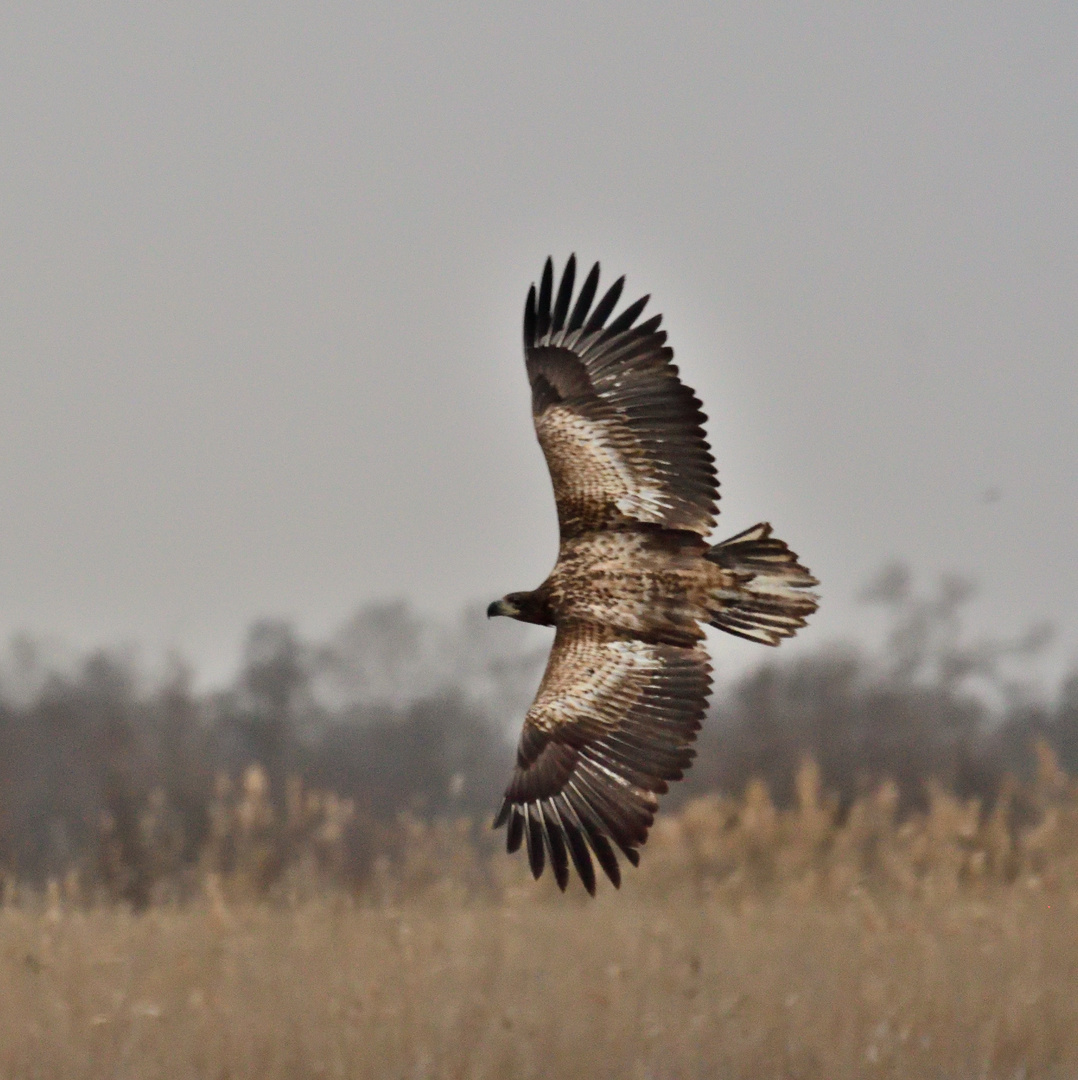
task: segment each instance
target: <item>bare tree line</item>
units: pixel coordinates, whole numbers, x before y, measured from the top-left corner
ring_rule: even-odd
[[[250,626],[236,678],[223,690],[199,694],[182,663],[149,686],[129,656],[99,650],[66,671],[47,661],[30,641],[15,641],[0,667],[0,871],[38,883],[78,867],[91,876],[121,875],[114,891],[139,905],[153,876],[147,861],[167,859],[171,867],[196,866],[212,843],[225,788],[258,763],[272,819],[282,824],[303,817],[289,802],[300,790],[333,792],[370,828],[353,829],[355,845],[377,844],[377,825],[399,816],[488,818],[509,773],[515,733],[542,670],[548,644],[543,636],[492,634],[479,609],[467,610],[451,625],[438,624],[397,603],[365,607],[325,641],[305,641],[287,621],[261,620]],[[690,778],[671,793],[672,802],[707,791],[742,792],[752,777],[763,777],[780,806],[795,799],[796,770],[807,755],[818,763],[824,787],[846,805],[885,778],[895,781],[905,810],[922,807],[931,781],[990,807],[1006,777],[1030,774],[1034,740],[1046,741],[1070,775],[1078,775],[1078,674],[1070,677],[1052,701],[1022,691],[1016,679],[1051,637],[1046,627],[1035,627],[1013,640],[965,641],[961,619],[973,593],[966,581],[946,577],[929,596],[916,593],[904,569],[886,569],[865,593],[865,601],[883,606],[890,630],[884,651],[828,650],[792,662],[779,655],[718,689]],[[353,851],[357,866],[369,863],[375,851]]]

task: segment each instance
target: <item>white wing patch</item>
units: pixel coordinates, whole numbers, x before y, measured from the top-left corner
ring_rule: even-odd
[[[606,499],[625,517],[642,522],[661,524],[666,521],[672,507],[670,496],[648,473],[645,462],[635,469],[632,457],[635,441],[629,428],[616,417],[602,420],[589,419],[564,406],[551,407],[536,421],[537,435],[548,460],[556,489],[564,502],[583,509]]]
[[[556,678],[542,685],[525,721],[547,732],[569,723],[608,728],[612,726],[611,703],[617,702],[617,712],[629,711],[655,676],[663,673],[665,664],[652,645],[638,640],[612,640],[601,642],[583,636],[572,642],[552,666]]]

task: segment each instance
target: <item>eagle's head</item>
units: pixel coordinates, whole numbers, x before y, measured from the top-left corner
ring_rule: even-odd
[[[488,619],[495,616],[517,617],[519,613],[519,609],[512,603],[511,594],[498,600],[492,602],[488,607],[486,612]]]
[[[487,617],[504,616],[527,622],[543,625],[552,625],[553,621],[547,600],[538,592],[513,592],[491,603],[487,609]]]

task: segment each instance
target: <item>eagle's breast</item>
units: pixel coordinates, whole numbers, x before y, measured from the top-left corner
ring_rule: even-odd
[[[715,584],[719,569],[702,557],[707,543],[694,534],[659,529],[589,532],[563,541],[557,563],[545,586],[558,624],[574,621],[595,623],[643,639],[690,646],[703,636],[697,622],[707,620],[707,596]]]

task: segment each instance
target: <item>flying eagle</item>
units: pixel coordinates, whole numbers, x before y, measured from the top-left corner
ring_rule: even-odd
[[[538,879],[548,858],[560,889],[568,884],[570,859],[590,894],[597,887],[592,852],[615,887],[621,883],[615,847],[635,866],[663,792],[689,768],[712,681],[701,622],[770,646],[795,633],[817,607],[814,578],[765,522],[712,546],[707,539],[716,523],[718,484],[699,399],[679,380],[658,314],[636,325],[649,296],[632,303],[611,320],[625,281],[620,277],[593,308],[600,276],[595,264],[574,300],[576,257],[570,255],[555,296],[553,264],[547,259],[538,291],[532,284],[525,307],[523,334],[535,429],[551,473],[560,529],[559,557],[549,577],[535,591],[511,593],[490,605],[486,613],[557,628],[545,674],[524,722],[513,775],[493,827],[508,825],[507,848],[514,853],[525,841],[531,870]]]

